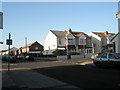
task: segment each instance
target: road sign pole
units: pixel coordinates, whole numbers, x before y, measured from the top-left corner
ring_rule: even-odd
[[[9,43],[8,48],[9,52],[8,50],[9,57],[8,64],[8,71],[10,71],[10,44]],[[11,37],[10,33],[9,32],[9,41]]]

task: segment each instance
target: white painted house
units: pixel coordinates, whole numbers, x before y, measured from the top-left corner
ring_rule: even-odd
[[[112,38],[117,34],[113,33],[108,33],[108,31],[104,32],[92,32],[88,35],[91,36],[92,43],[93,53],[101,52],[103,50],[101,49],[106,49],[113,50],[113,44],[111,40],[112,40]]]
[[[53,51],[58,50],[68,50],[72,52],[78,52],[84,49],[87,52],[91,50],[91,45],[85,45],[88,44],[86,43],[91,44],[90,41],[90,37],[84,33],[82,32],[74,32],[70,29],[66,30],[68,31],[64,30],[66,31],[60,31],[50,30],[48,33],[48,34],[45,39],[44,49],[44,51],[45,49],[44,54],[52,54]]]
[[[112,41],[114,44],[114,50],[116,53],[120,53],[120,11],[116,13],[116,18],[118,18],[118,33],[112,40]],[[119,5],[120,7],[120,3],[119,1]]]
[[[50,30],[47,35],[45,39],[44,46],[44,53],[47,54],[53,54],[51,53],[57,49],[64,50],[65,50],[65,46],[66,42],[65,37],[66,37],[66,33],[62,31],[56,31]]]
[[[114,45],[114,52],[119,53],[120,53],[120,31],[112,40],[112,41]]]

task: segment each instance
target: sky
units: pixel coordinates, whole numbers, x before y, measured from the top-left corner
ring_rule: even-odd
[[[3,49],[7,49],[8,47],[6,44],[6,39],[8,39],[9,32],[10,34],[11,32],[11,37],[13,41],[13,45],[10,47],[14,47],[12,46],[19,48],[25,45],[25,37],[27,37],[27,43],[31,43],[37,41],[43,45],[44,45],[44,41],[46,36],[47,35],[49,30],[59,30],[61,31],[68,30],[68,28],[71,28],[73,31],[84,32],[87,34],[88,34],[91,32],[103,32],[107,30],[112,33],[117,33],[118,31],[118,22],[116,16],[115,18],[115,14],[118,10],[118,3],[116,2],[3,2],[2,5],[2,10],[4,14],[4,28],[2,31],[2,40],[4,43],[2,46]]]

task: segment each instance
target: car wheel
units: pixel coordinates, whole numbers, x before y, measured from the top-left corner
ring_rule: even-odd
[[[96,62],[96,66],[98,67],[102,67],[102,64],[100,62]]]

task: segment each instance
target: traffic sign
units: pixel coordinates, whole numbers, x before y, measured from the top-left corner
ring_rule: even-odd
[[[12,39],[7,39],[6,41],[6,45],[12,45]]]

